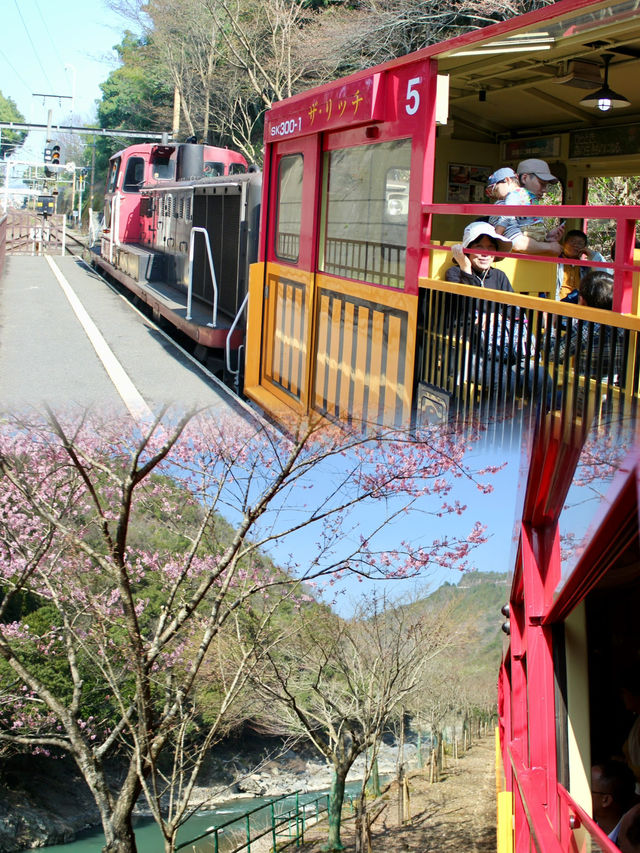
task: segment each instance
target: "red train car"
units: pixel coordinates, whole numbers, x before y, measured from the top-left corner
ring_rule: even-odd
[[[163,317],[195,341],[201,358],[211,354],[212,368],[222,372],[226,361],[230,377],[239,377],[238,367],[231,364],[230,350],[241,347],[245,332],[239,321],[246,299],[249,264],[256,260],[260,204],[261,177],[257,170],[248,168],[243,156],[230,150],[188,143],[169,145],[134,145],[111,157],[105,201],[105,223],[99,253],[94,256],[94,262],[150,306],[156,316]]]
[[[248,164],[242,155],[229,149],[210,146],[193,146],[187,143],[177,144],[158,144],[140,143],[128,147],[111,156],[105,194],[105,226],[112,243],[137,243],[141,237],[140,199],[142,186],[160,185],[174,180],[181,171],[185,177],[193,177],[194,164],[200,159],[199,176],[212,177],[246,173]],[[113,203],[117,197],[118,205]]]
[[[625,691],[640,699],[640,448],[636,423],[612,425],[598,432],[587,433],[583,424],[567,422],[555,413],[541,419],[528,449],[522,493],[521,518],[516,530],[517,554],[505,629],[509,636],[499,680],[499,740],[498,853],[535,850],[550,853],[619,850],[593,818],[593,802],[610,790],[600,783],[592,791],[591,766],[625,756],[625,745],[635,718]]]
[[[474,310],[466,301],[467,293],[442,281],[451,262],[450,245],[460,241],[465,223],[494,212],[485,195],[486,178],[497,168],[532,158],[546,160],[563,190],[541,213],[563,218],[567,228],[587,226],[594,235],[597,223],[612,219],[618,249],[614,306],[619,313],[638,315],[638,290],[633,238],[640,207],[595,207],[592,198],[596,177],[638,175],[640,156],[637,140],[640,100],[631,78],[640,70],[640,31],[634,5],[628,2],[602,3],[562,0],[532,13],[466,34],[276,103],[266,116],[260,264],[252,269],[245,392],[275,417],[314,414],[330,418],[399,424],[457,406],[461,392],[477,402],[495,386],[478,375],[467,381],[479,357],[460,365],[471,345],[449,323],[454,314]],[[550,258],[537,261],[513,256],[503,263],[519,296],[513,303],[500,294],[502,312],[515,304],[529,313],[530,328],[543,327],[541,293],[556,297],[556,263]],[[610,83],[628,106],[603,111],[583,102],[602,82],[605,53]],[[532,388],[527,398],[555,397],[564,380],[557,378],[559,365],[542,352],[535,356],[553,388]],[[547,303],[560,329],[564,306]],[[596,318],[568,311],[571,323]],[[511,400],[514,387],[497,393]],[[633,397],[638,386],[626,384]]]

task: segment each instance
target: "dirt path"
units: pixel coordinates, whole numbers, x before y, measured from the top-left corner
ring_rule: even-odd
[[[419,771],[410,774],[411,821],[398,827],[397,790],[395,782],[383,798],[388,804],[372,827],[372,853],[403,853],[414,850],[427,853],[496,853],[495,757],[493,737],[475,743],[469,751],[456,762],[451,761],[439,783],[430,785]],[[326,838],[326,826],[320,825],[307,831],[307,840],[301,849],[305,853],[319,853]],[[354,822],[351,818],[343,821],[342,840],[347,853],[354,851]]]

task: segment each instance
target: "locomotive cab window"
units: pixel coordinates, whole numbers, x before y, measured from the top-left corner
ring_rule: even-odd
[[[229,175],[245,174],[247,170],[244,164],[240,163],[231,163],[229,167]]]
[[[299,257],[300,237],[300,228],[302,207],[303,163],[303,154],[294,154],[281,157],[278,169],[278,198],[275,253],[281,259],[297,262]]]
[[[175,161],[167,158],[156,158],[153,162],[153,177],[157,180],[172,180],[175,176]]]
[[[121,158],[118,157],[111,161],[110,166],[107,184],[107,192],[112,193],[115,191],[121,162]]]
[[[325,155],[325,196],[323,208],[326,212],[323,224],[321,271],[346,278],[399,288],[404,286],[410,170],[411,139],[398,140],[331,151]]]
[[[140,186],[144,181],[144,159],[141,157],[132,157],[128,160],[122,188],[124,192],[139,192]]]
[[[222,162],[214,161],[205,161],[203,169],[203,174],[207,177],[215,177],[224,175],[224,165]]]

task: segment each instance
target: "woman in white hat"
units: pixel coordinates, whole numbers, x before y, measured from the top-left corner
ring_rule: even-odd
[[[494,267],[495,255],[496,251],[507,252],[511,251],[512,241],[499,235],[490,223],[483,221],[475,221],[466,226],[461,244],[457,244],[452,247],[452,255],[455,265],[446,271],[445,276],[446,281],[468,284],[512,293],[513,289],[506,274]]]
[[[534,371],[527,358],[528,344],[533,342],[533,336],[524,335],[522,331],[527,317],[520,318],[520,308],[504,306],[497,310],[486,307],[477,309],[473,321],[475,328],[468,330],[469,340],[473,341],[469,356],[470,361],[462,371],[459,381],[477,374],[482,384],[495,390],[500,382],[499,375],[505,368],[511,375],[509,382],[512,388],[522,388],[527,373],[529,387],[533,387]],[[457,244],[452,247],[453,266],[446,270],[444,278],[448,281],[501,291],[514,292],[506,273],[493,267],[496,252],[510,252],[512,242],[499,234],[489,222],[475,221],[466,226],[461,244]],[[538,367],[538,384],[542,382],[544,371]],[[482,367],[477,367],[477,358],[482,363]]]

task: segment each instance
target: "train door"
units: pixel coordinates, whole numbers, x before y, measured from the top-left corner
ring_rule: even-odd
[[[317,182],[319,162],[319,137],[314,135],[280,142],[273,146],[268,179],[270,197],[276,201],[271,207],[267,230],[266,262],[262,289],[262,317],[256,321],[262,328],[259,376],[247,374],[248,384],[254,385],[252,396],[260,396],[260,389],[264,389],[285,407],[301,415],[307,411],[309,402],[309,382],[314,294],[314,278],[317,224]],[[273,411],[274,404],[270,401],[264,407]]]

